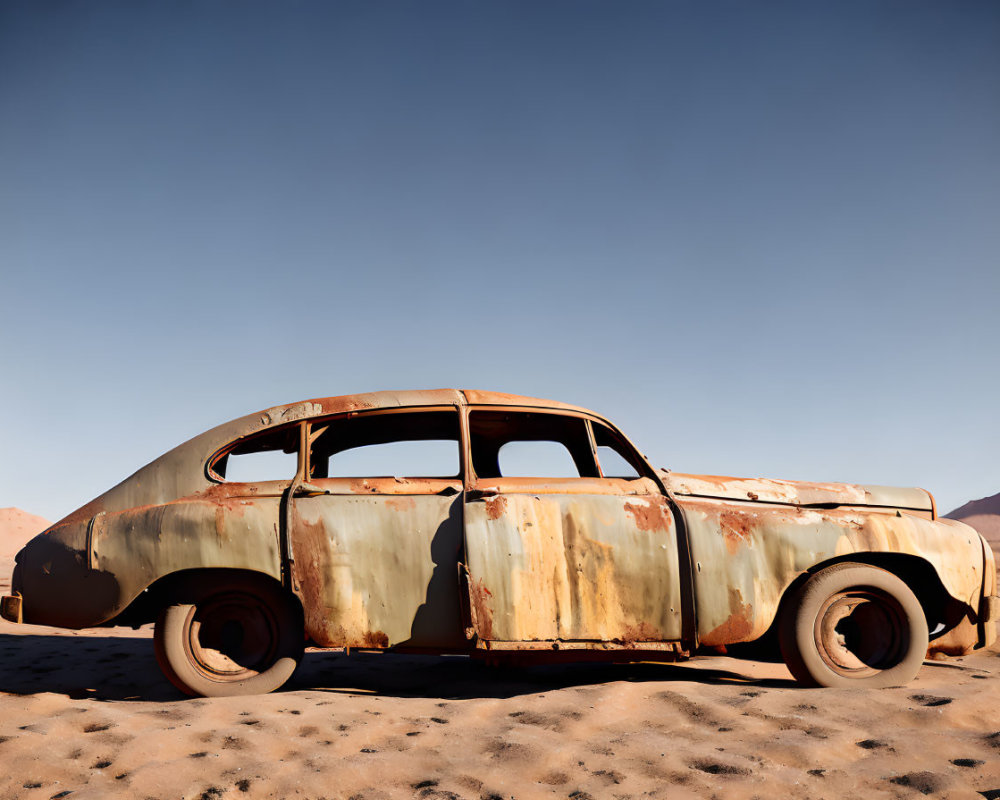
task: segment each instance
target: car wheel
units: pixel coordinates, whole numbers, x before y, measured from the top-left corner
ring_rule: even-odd
[[[836,687],[886,687],[903,685],[916,677],[929,645],[927,621],[918,599],[902,580],[884,569],[845,562],[817,572],[791,597],[780,622],[779,638],[782,655],[789,669],[798,681],[809,686]]]
[[[154,647],[159,664],[166,677],[180,690],[191,695],[212,697],[266,693],[279,688],[291,677],[301,659],[304,647],[302,618],[297,608],[277,590],[235,588],[211,594],[195,602],[170,605],[161,612],[154,630]]]

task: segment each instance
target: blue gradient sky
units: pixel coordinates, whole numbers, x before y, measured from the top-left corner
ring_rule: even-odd
[[[6,2],[0,8],[0,502],[57,519],[167,449],[214,424],[279,402],[385,388],[474,387],[551,397],[591,407],[618,422],[656,464],[683,471],[926,486],[946,509],[1000,490],[1000,320],[1000,4],[894,2],[890,3],[249,3]]]

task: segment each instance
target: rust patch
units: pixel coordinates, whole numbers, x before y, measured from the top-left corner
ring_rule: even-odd
[[[52,525],[43,532],[47,534],[58,526],[67,525],[88,520],[99,513],[106,510],[105,506],[100,497],[89,502]]]
[[[388,635],[381,631],[368,631],[364,633],[363,642],[364,648],[387,648],[389,645]]]
[[[370,485],[368,481],[364,479],[352,479],[349,484],[351,492],[357,494],[365,494],[377,492],[377,487]]]
[[[477,633],[481,639],[489,640],[493,638],[493,628],[491,600],[492,594],[480,578],[476,583],[470,584],[470,597],[473,614],[473,622]]]
[[[329,571],[329,548],[325,531],[321,523],[306,523],[295,513],[293,517],[293,551],[295,555],[294,570],[304,613],[305,629],[307,636],[322,646],[332,646],[337,644],[329,634],[328,627],[327,608],[324,597],[325,576]]]
[[[416,509],[416,503],[413,497],[405,496],[394,498],[390,498],[385,501],[387,506],[392,509],[399,512],[407,512]]]
[[[621,644],[627,648],[635,647],[636,643],[643,642],[647,642],[662,641],[664,638],[661,632],[649,623],[644,621],[636,625],[627,625],[624,629],[622,636],[614,641]]]
[[[503,495],[497,495],[497,496],[486,499],[485,504],[487,519],[492,520],[499,519],[505,512],[507,504],[507,497]]]
[[[624,510],[635,519],[637,528],[642,531],[669,530],[672,523],[672,517],[665,504],[653,501],[646,503],[625,502]]]
[[[724,538],[727,550],[731,556],[739,552],[740,548],[750,544],[756,520],[751,519],[749,514],[726,510],[721,512],[719,518],[720,529]]]
[[[701,644],[707,646],[720,646],[749,640],[753,629],[753,609],[751,605],[743,602],[742,593],[737,589],[730,589],[730,608],[733,609],[730,615],[723,623],[701,638]]]

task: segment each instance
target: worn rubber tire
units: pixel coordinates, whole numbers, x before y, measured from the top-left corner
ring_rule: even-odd
[[[154,649],[160,668],[171,683],[187,695],[211,697],[258,694],[274,691],[290,679],[302,657],[304,646],[302,615],[280,591],[267,587],[233,587],[211,594],[192,603],[179,603],[163,608],[154,628]]]
[[[808,579],[788,601],[779,624],[779,643],[785,663],[796,679],[807,686],[880,688],[905,685],[917,675],[926,653],[929,639],[926,617],[916,596],[902,580],[886,570],[856,563],[842,563],[820,571]]]

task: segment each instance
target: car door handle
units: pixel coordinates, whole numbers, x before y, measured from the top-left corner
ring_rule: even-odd
[[[443,496],[452,496],[458,494],[460,490],[452,486],[446,486],[437,493],[438,495]]]
[[[495,489],[486,489],[478,490],[474,489],[466,492],[466,497],[468,501],[483,500],[499,496],[499,491]]]

